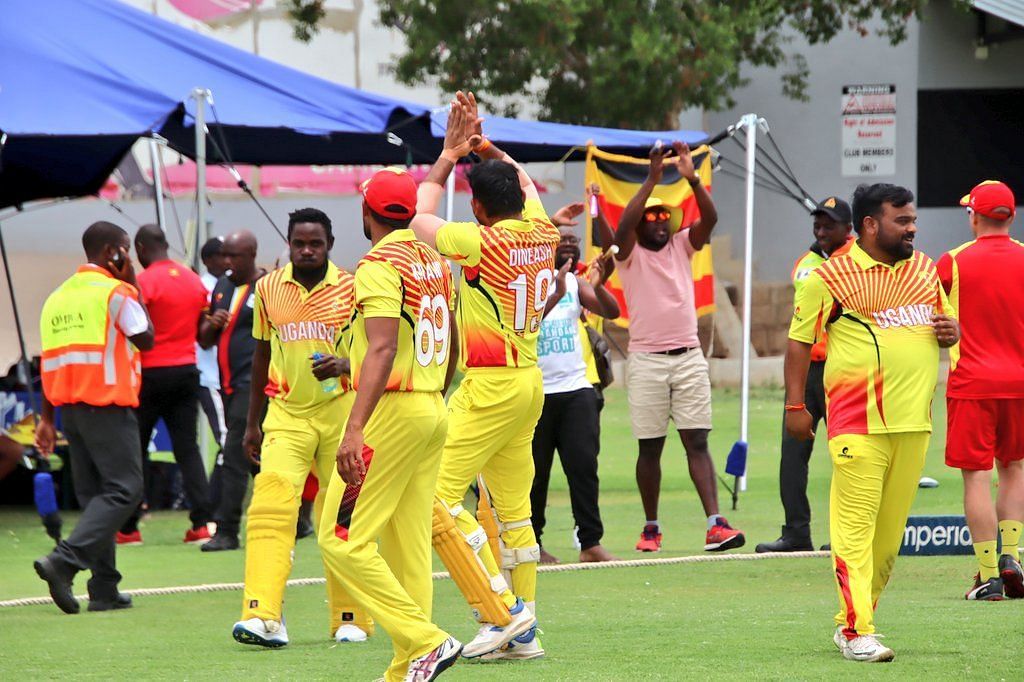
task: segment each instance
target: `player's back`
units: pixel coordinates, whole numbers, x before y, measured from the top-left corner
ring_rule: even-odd
[[[356,315],[353,327],[351,357],[354,386],[358,389],[360,369],[369,347],[364,324],[367,316],[399,317],[398,349],[385,391],[402,391],[438,392],[443,390],[450,356],[451,315],[454,304],[454,288],[450,267],[435,251],[415,238],[411,230],[395,230],[391,235],[374,246],[360,262],[356,271]]]
[[[950,397],[995,398],[1024,398],[1024,287],[1024,245],[1006,235],[986,235],[965,244],[944,255],[938,262],[939,273],[961,325],[961,341],[950,350],[951,368],[948,387]]]
[[[447,223],[438,234],[438,246],[441,253],[452,258],[462,266],[462,283],[458,310],[462,347],[462,359],[466,368],[489,367],[531,367],[536,365],[538,337],[549,288],[553,278],[554,248],[559,240],[559,233],[549,220],[539,202],[527,200],[522,220],[503,220],[489,226],[481,226],[470,223]]]

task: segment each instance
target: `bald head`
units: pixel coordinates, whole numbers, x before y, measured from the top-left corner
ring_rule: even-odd
[[[157,261],[166,259],[168,255],[168,243],[163,230],[156,224],[147,224],[140,227],[135,236],[135,247],[140,262],[144,268]]]
[[[249,230],[240,230],[227,236],[221,248],[221,253],[224,258],[228,277],[236,285],[242,285],[250,283],[256,278],[256,259],[258,244],[255,236]]]

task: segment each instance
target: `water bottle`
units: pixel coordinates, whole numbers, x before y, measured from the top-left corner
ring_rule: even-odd
[[[334,377],[330,377],[320,382],[324,393],[334,393],[339,387],[338,379]],[[318,361],[326,357],[326,356],[318,352],[316,352],[311,356],[314,361]]]
[[[52,475],[46,471],[34,474],[34,500],[39,514],[42,519],[48,535],[56,541],[60,541],[62,521],[58,509]]]

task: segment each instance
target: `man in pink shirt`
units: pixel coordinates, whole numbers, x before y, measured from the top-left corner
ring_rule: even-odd
[[[657,514],[661,479],[660,460],[671,416],[686,452],[690,474],[707,516],[706,551],[721,551],[742,546],[746,540],[741,532],[732,528],[719,513],[715,470],[706,441],[711,427],[711,392],[708,367],[699,343],[690,258],[708,242],[717,218],[716,207],[695,170],[688,146],[676,141],[672,150],[657,148],[651,151],[649,173],[642,186],[623,211],[615,238],[619,251],[616,257],[630,319],[630,339],[626,381],[633,433],[640,443],[636,476],[647,520],[636,548],[640,551],[660,551],[662,536]],[[701,218],[672,235],[672,214],[662,200],[650,197],[656,186],[662,183],[665,157],[674,156],[665,184],[672,184],[685,177],[693,190]]]

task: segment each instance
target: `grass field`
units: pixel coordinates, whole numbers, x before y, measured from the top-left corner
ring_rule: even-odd
[[[596,680],[932,678],[1022,679],[1021,643],[1024,639],[1024,602],[966,603],[961,598],[975,567],[969,557],[901,558],[878,611],[878,627],[898,656],[891,666],[868,666],[843,661],[830,642],[836,600],[828,559],[771,559],[545,574],[539,580],[539,609],[547,658],[518,664],[458,664],[444,680]],[[372,680],[380,675],[390,657],[390,645],[383,633],[362,645],[336,645],[329,638],[322,586],[290,587],[286,607],[291,645],[272,652],[235,644],[229,630],[239,611],[239,592],[139,597],[130,611],[66,616],[51,605],[0,609],[0,676],[4,679],[75,678],[138,679],[319,679]],[[119,551],[123,589],[241,581],[243,552],[206,555],[179,542],[188,522],[184,512],[155,513],[143,528],[146,545]],[[644,519],[633,479],[635,444],[630,437],[624,392],[612,390],[604,416],[601,504],[608,548],[622,558],[634,558],[633,546]],[[749,546],[777,537],[782,518],[777,479],[781,392],[763,390],[752,400],[749,487],[736,511],[725,511],[733,524],[746,530]],[[0,600],[47,594],[30,565],[50,547],[36,516],[29,509],[0,508]],[[702,553],[704,519],[688,476],[678,438],[665,449],[661,519],[666,537],[662,557]],[[925,473],[941,481],[938,489],[920,491],[913,513],[960,513],[959,476],[942,465],[942,430],[930,448]],[[572,561],[570,504],[561,472],[553,477],[545,547],[564,561]],[[452,582],[436,581],[434,620],[460,638],[469,639],[476,630]],[[720,469],[737,432],[738,398],[734,392],[716,391],[712,451]],[[829,465],[821,441],[812,461],[810,486],[816,545],[825,542]],[[323,575],[314,539],[299,541],[292,578]],[[936,423],[943,424],[942,400],[935,400]],[[84,592],[84,575],[75,586]]]

